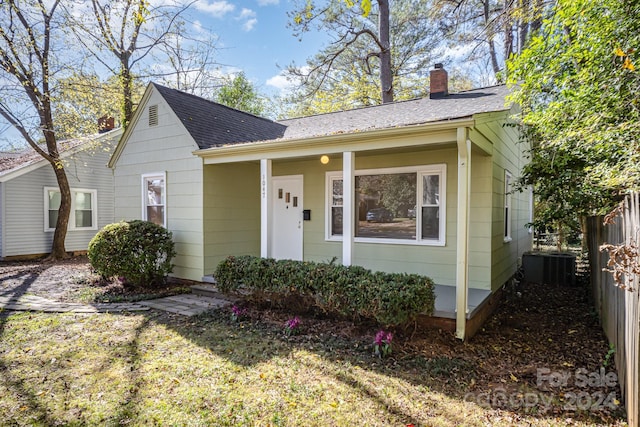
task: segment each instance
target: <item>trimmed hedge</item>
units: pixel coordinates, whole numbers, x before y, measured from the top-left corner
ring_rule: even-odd
[[[126,283],[144,286],[163,283],[167,275],[172,272],[173,266],[171,262],[176,253],[172,239],[172,233],[161,226],[148,221],[135,220],[119,222],[107,225],[95,235],[88,245],[88,258],[93,268],[104,277],[124,277]]]
[[[229,256],[218,265],[215,276],[219,290],[225,293],[233,293],[242,290],[249,293],[248,298],[258,302],[270,302],[283,305],[293,297],[298,301],[303,301],[305,306],[315,306],[326,312],[357,319],[361,318],[372,319],[385,326],[396,326],[405,324],[415,318],[419,313],[433,314],[435,298],[433,282],[430,278],[414,274],[373,272],[358,266],[345,266],[334,264],[268,259],[250,256]]]

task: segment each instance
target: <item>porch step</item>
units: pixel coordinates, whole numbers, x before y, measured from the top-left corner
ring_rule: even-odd
[[[214,298],[220,299],[224,299],[233,302],[237,301],[237,298],[227,295],[220,293],[215,285],[204,283],[206,284],[199,284],[191,286],[191,290],[193,294],[198,295]]]

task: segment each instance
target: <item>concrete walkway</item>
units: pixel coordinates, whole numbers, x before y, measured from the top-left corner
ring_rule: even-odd
[[[0,311],[27,311],[57,313],[67,312],[78,313],[103,313],[126,312],[138,312],[156,309],[186,316],[193,316],[209,310],[225,306],[231,302],[223,298],[191,294],[178,295],[133,303],[102,303],[90,304],[68,303],[49,300],[45,298],[32,295],[25,295],[18,298],[0,296]]]

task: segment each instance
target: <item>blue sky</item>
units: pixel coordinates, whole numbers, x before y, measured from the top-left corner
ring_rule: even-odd
[[[307,57],[315,54],[326,40],[326,36],[318,33],[306,33],[301,41],[292,35],[292,30],[286,26],[289,21],[287,13],[294,8],[290,0],[197,0],[193,5],[193,10],[189,16],[191,22],[217,35],[218,39],[216,60],[225,66],[226,71],[242,70],[261,92],[277,93],[277,88],[284,84],[284,78],[278,77],[284,67],[295,61],[297,65],[303,65]]]

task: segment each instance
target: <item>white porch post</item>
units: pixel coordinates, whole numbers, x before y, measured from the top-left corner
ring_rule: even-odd
[[[260,243],[260,253],[262,258],[268,258],[270,254],[269,245],[270,247],[270,226],[272,211],[272,185],[271,181],[272,173],[272,159],[261,159],[260,162],[261,207],[261,223],[260,230],[261,234]]]
[[[354,236],[354,227],[355,219],[354,212],[355,208],[354,195],[354,174],[355,164],[353,152],[343,152],[343,225],[342,256],[342,264],[346,266],[352,265]]]
[[[457,230],[456,296],[456,337],[463,340],[465,339],[466,319],[468,299],[468,255],[469,233],[469,214],[471,155],[470,150],[472,146],[467,134],[467,128],[457,128],[458,165]]]

